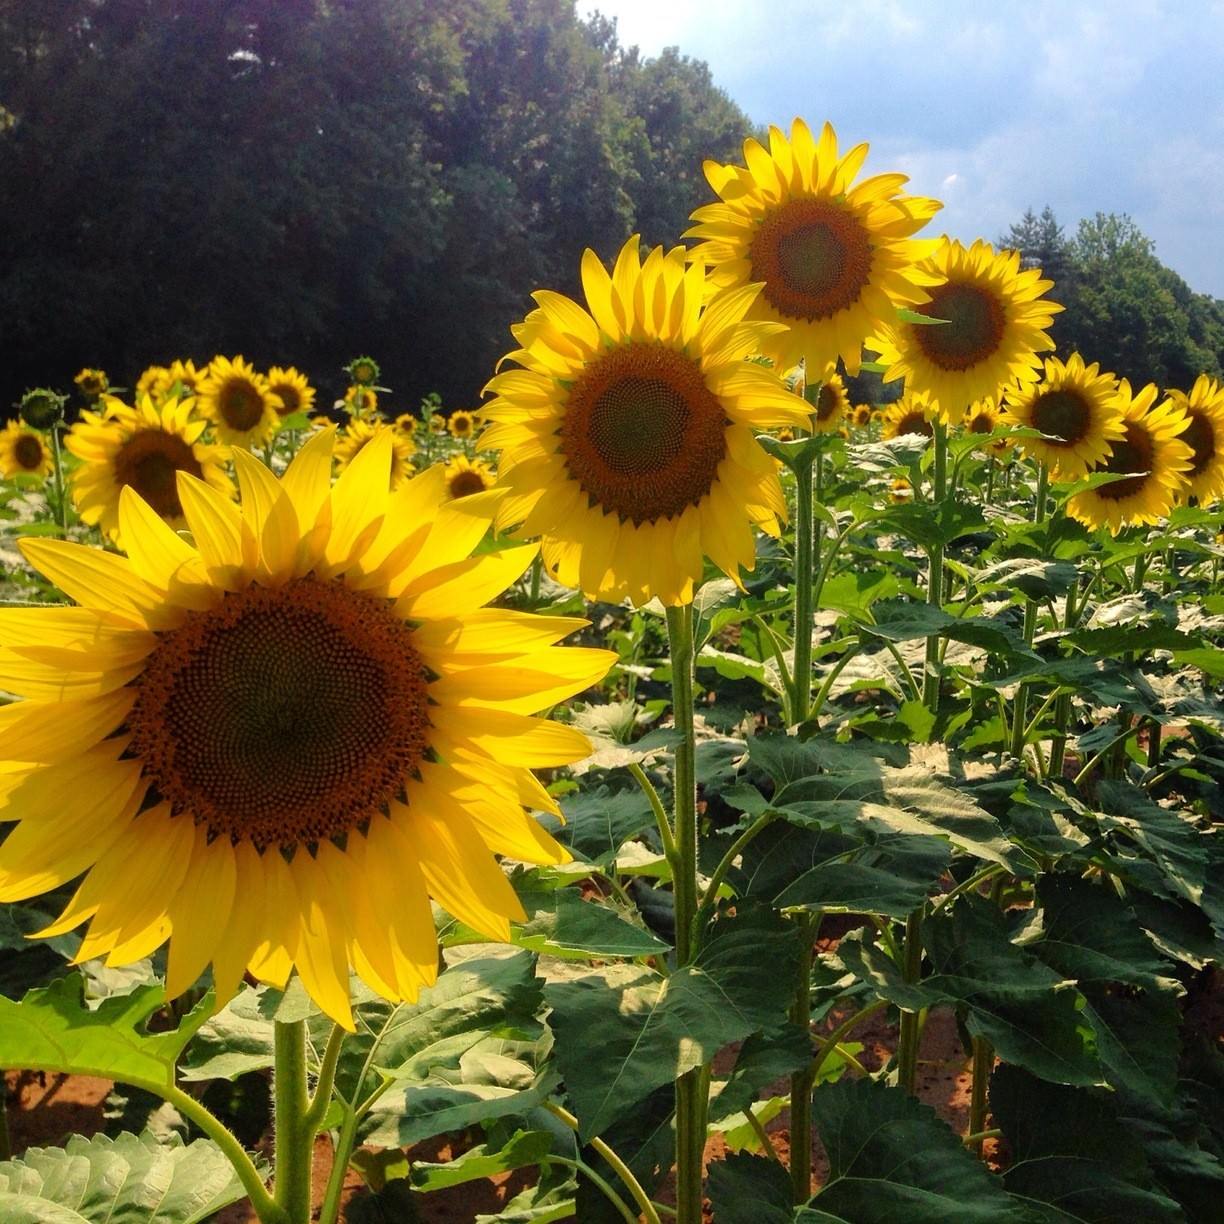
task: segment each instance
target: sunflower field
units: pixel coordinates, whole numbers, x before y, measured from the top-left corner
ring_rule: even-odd
[[[579,300],[541,286],[476,406],[404,408],[369,355],[351,360],[334,404],[298,369],[199,354],[147,369],[126,388],[90,367],[66,390],[33,389],[0,437],[0,947],[0,1065],[8,1070],[0,1153],[0,1220],[17,1224],[397,1221],[892,1224],[1219,1221],[1224,1182],[1224,585],[1224,386],[1205,374],[1188,387],[1131,386],[1084,353],[1053,351],[1059,286],[1012,252],[931,234],[940,202],[907,193],[903,174],[863,172],[867,151],[796,119],[730,163],[706,162],[709,198],[671,249],[628,240],[611,263],[585,252]],[[861,372],[882,377],[887,403],[851,402]]]

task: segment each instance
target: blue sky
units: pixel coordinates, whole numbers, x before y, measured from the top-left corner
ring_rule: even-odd
[[[1224,298],[1224,0],[755,0],[577,0],[580,13],[599,10],[618,19],[621,42],[653,55],[669,44],[710,65],[714,79],[755,121],[786,126],[795,115],[833,123],[844,145],[869,140],[868,172],[899,170],[911,175],[911,191],[940,198],[946,206],[932,225],[966,241],[980,235],[992,241],[1029,207],[1051,206],[1068,231],[1096,211],[1127,212],[1156,243],[1158,256],[1198,290]]]

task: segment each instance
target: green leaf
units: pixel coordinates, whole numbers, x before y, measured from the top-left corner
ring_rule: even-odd
[[[1011,625],[985,617],[957,617],[929,604],[900,601],[886,601],[876,605],[874,623],[859,625],[863,633],[895,642],[912,641],[936,634],[1013,659],[1038,659],[1025,645],[1022,638]]]
[[[790,1179],[784,1166],[767,1158],[738,1153],[710,1164],[708,1187],[709,1196],[718,1224],[790,1224],[793,1218]]]
[[[210,1141],[199,1139],[185,1146],[179,1140],[162,1146],[149,1135],[122,1134],[113,1139],[99,1134],[90,1139],[72,1135],[63,1148],[31,1148],[18,1160],[0,1162],[0,1218],[7,1224],[199,1224],[244,1196],[244,1191],[226,1156]]]
[[[772,1083],[805,1067],[813,1057],[812,1042],[807,1032],[797,1025],[787,1024],[771,1030],[752,1034],[741,1046],[731,1073],[725,1081],[712,1083],[708,1115],[712,1124],[744,1111],[754,1099]]]
[[[864,619],[869,608],[878,601],[895,597],[899,593],[900,585],[895,575],[887,569],[866,570],[855,569],[840,572],[829,577],[821,587],[817,600],[817,610],[837,610]]]
[[[1024,557],[999,561],[978,571],[973,577],[979,592],[986,590],[1017,591],[1026,598],[1044,600],[1064,596],[1078,577],[1078,569],[1072,562]]]
[[[553,1137],[548,1131],[527,1131],[517,1130],[501,1149],[492,1150],[486,1145],[480,1145],[445,1163],[413,1162],[410,1175],[412,1186],[423,1192],[434,1191],[512,1171],[526,1166],[538,1164],[551,1150]]]
[[[813,1119],[829,1159],[829,1178],[812,1202],[813,1208],[842,1216],[858,1224],[946,1224],[952,1220],[960,1224],[1022,1224],[1026,1216],[1021,1206],[1008,1196],[1003,1186],[938,1118],[934,1111],[901,1091],[869,1080],[843,1080],[823,1087],[813,1095]],[[811,1219],[800,1212],[796,1221]]]
[[[665,977],[642,967],[611,966],[574,979],[552,982],[545,990],[557,1043],[556,1058],[580,1122],[580,1137],[585,1141],[598,1134],[656,1088],[711,1059],[721,1046],[782,1021],[797,983],[797,934],[794,925],[769,912],[752,911],[715,923],[695,962]]]
[[[208,994],[174,1030],[154,1033],[145,1031],[145,1022],[166,1000],[161,986],[140,987],[129,995],[107,998],[93,1011],[84,1005],[82,977],[74,975],[29,992],[20,1002],[0,998],[0,1066],[98,1076],[156,1090],[173,1086],[175,1064],[182,1051],[209,1016],[213,997]]]
[[[575,795],[562,801],[561,806],[566,818],[566,824],[556,832],[557,839],[569,847],[577,857],[586,862],[603,866],[614,860],[622,845],[630,839],[655,826],[655,820],[648,801],[639,788],[634,785],[633,789],[613,792],[602,790]]]
[[[900,503],[889,507],[873,524],[877,530],[897,532],[924,549],[929,550],[986,527],[986,521],[979,506],[973,503],[950,498],[937,504],[913,501]]]

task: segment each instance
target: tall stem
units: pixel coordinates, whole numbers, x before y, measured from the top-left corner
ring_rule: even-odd
[[[934,462],[933,468],[932,493],[934,505],[941,505],[947,494],[947,425],[938,419],[933,425]],[[926,644],[923,698],[927,709],[933,712],[938,708],[940,682],[939,675],[939,658],[940,634],[934,633],[927,637]],[[932,545],[929,554],[929,571],[927,595],[928,604],[936,608],[942,607],[943,589],[943,568],[944,548],[942,542]]]
[[[674,889],[677,964],[684,965],[693,961],[700,933],[693,930],[697,904],[697,833],[694,710],[693,605],[667,608],[667,623],[671,662],[673,718],[680,740],[675,749],[673,834],[676,851]],[[676,1080],[676,1181],[678,1224],[701,1224],[705,1121],[704,1078],[701,1068],[695,1068]]]
[[[63,470],[61,441],[59,434],[59,421],[52,422],[51,435],[57,506],[58,520],[62,532],[66,535],[68,524],[68,517],[67,496]]]
[[[1011,748],[1013,756],[1023,759],[1029,686],[1021,682],[1016,694]],[[1038,524],[1044,522],[1048,483],[1048,469],[1042,462],[1038,468],[1038,476],[1033,521]],[[1031,646],[1035,635],[1037,604],[1030,598],[1026,603],[1024,619],[1024,644]]]
[[[972,1042],[972,1081],[968,1135],[975,1138],[974,1146],[981,1151],[982,1141],[979,1137],[985,1129],[985,1122],[987,1113],[989,1080],[994,1064],[994,1050],[992,1044],[984,1037],[973,1037]]]
[[[810,1063],[790,1078],[790,1170],[793,1202],[798,1205],[807,1203],[811,1197],[811,1154],[812,1124],[811,1101],[815,1070]],[[800,970],[798,988],[791,1009],[791,1020],[807,1034],[810,1030],[811,1021],[810,982],[814,928],[813,914],[802,913],[796,919],[802,941],[799,962]]]
[[[916,1082],[916,1073],[921,1025],[921,1011],[903,1011],[901,1013],[897,1058],[899,1087],[908,1094],[913,1095]],[[911,913],[907,919],[904,948],[903,976],[906,983],[917,983],[921,977],[923,911],[921,907]]]
[[[311,1217],[311,1181],[314,1133],[308,1115],[310,1103],[307,1090],[305,1021],[286,1022],[277,1021],[274,1031],[275,1161],[274,1202],[285,1211],[286,1224],[309,1224]]]
[[[806,721],[810,708],[811,684],[811,663],[815,553],[815,538],[813,504],[813,462],[810,456],[798,464],[795,470],[796,483],[794,649],[792,675],[793,693],[791,705],[791,720],[796,724]],[[818,456],[816,462],[818,472],[820,461]]]

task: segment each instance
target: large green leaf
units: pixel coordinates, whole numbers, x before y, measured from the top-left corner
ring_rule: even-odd
[[[605,790],[575,795],[561,801],[567,823],[555,833],[558,839],[571,848],[576,857],[590,863],[603,866],[611,862],[625,842],[655,825],[654,815],[646,798],[638,788],[613,792]]]
[[[820,1088],[813,1096],[813,1120],[829,1160],[829,1176],[810,1206],[860,1224],[1008,1224],[1023,1224],[1025,1211],[929,1108],[897,1089],[867,1080],[843,1080]],[[811,1219],[799,1213],[797,1220]]]
[[[708,1193],[718,1224],[791,1224],[794,1214],[791,1204],[790,1178],[784,1166],[770,1159],[746,1154],[732,1154],[723,1160],[712,1162],[709,1167]]]
[[[492,1149],[487,1145],[478,1145],[452,1160],[443,1163],[413,1162],[410,1175],[412,1185],[420,1191],[432,1191],[487,1178],[526,1166],[539,1164],[552,1148],[553,1137],[548,1131],[524,1131],[518,1130],[499,1148]]]
[[[226,1156],[209,1140],[197,1140],[185,1146],[179,1140],[160,1145],[152,1136],[124,1133],[112,1139],[100,1134],[88,1139],[73,1135],[62,1148],[31,1148],[18,1160],[0,1162],[0,1218],[7,1224],[198,1224],[244,1196],[244,1191]]]
[[[557,1061],[581,1124],[580,1134],[584,1141],[599,1133],[656,1088],[711,1059],[721,1046],[782,1021],[797,983],[797,935],[794,925],[771,913],[754,911],[715,923],[696,961],[665,977],[639,966],[611,966],[571,980],[550,983],[546,991],[557,1039]]]
[[[873,609],[874,622],[859,626],[863,632],[895,642],[910,641],[936,634],[990,651],[994,654],[1019,661],[1037,659],[1014,628],[1006,622],[982,617],[954,616],[933,605],[900,601],[877,603]]]
[[[211,994],[201,1001],[176,1029],[150,1034],[144,1024],[166,1000],[161,986],[143,986],[129,994],[106,999],[93,1011],[84,1004],[82,977],[74,975],[28,993],[20,1002],[0,998],[0,1067],[55,1071],[104,1077],[156,1091],[173,1086],[175,1064],[187,1044],[208,1017],[212,1006]]]

